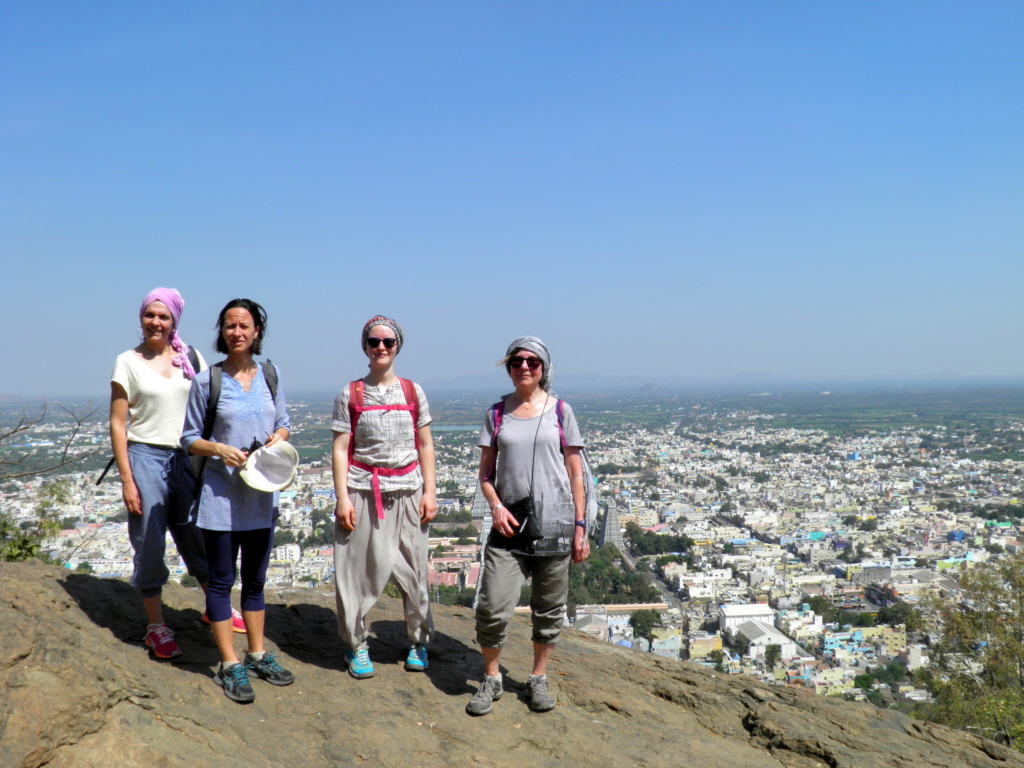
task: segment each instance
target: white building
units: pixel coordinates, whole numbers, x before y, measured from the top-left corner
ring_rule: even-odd
[[[758,621],[770,626],[774,625],[776,613],[771,607],[765,604],[753,603],[755,604],[721,604],[720,609],[720,630],[730,638],[734,636],[734,632],[738,626],[748,621]]]

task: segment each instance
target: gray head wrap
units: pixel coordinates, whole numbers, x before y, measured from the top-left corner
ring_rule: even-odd
[[[379,315],[372,318],[364,325],[361,338],[361,347],[365,352],[367,345],[366,343],[371,329],[376,326],[384,326],[391,329],[395,334],[397,341],[394,354],[397,355],[401,348],[404,342],[404,333],[401,325],[395,321],[382,315]]]
[[[509,346],[506,353],[506,357],[510,357],[518,348],[535,353],[541,360],[543,365],[543,372],[539,386],[546,391],[549,391],[553,373],[549,351],[543,341],[536,337],[530,336],[522,336],[513,341]]]

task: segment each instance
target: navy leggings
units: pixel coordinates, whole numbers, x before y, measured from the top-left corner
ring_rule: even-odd
[[[274,526],[270,528],[242,531],[224,531],[201,529],[204,537],[210,573],[206,597],[207,612],[210,622],[223,621],[231,618],[230,594],[236,578],[236,562],[241,549],[241,607],[243,611],[260,611],[265,609],[264,589],[273,541]]]

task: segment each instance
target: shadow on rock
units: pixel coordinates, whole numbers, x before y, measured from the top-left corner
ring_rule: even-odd
[[[147,622],[139,591],[123,581],[73,573],[58,582],[93,623],[110,631],[116,639],[149,652],[144,643]],[[192,608],[176,609],[164,603],[163,610],[164,622],[175,634],[175,639],[184,654],[170,662],[177,667],[209,677],[213,675],[212,668],[221,661],[208,626],[201,622],[201,611]]]
[[[284,652],[301,662],[328,670],[343,671],[347,668],[337,630],[337,618],[335,612],[325,607],[313,604],[300,604],[284,605],[267,603],[266,610],[265,636],[279,647]]]
[[[476,685],[469,685],[467,681],[475,676],[478,669],[482,675],[482,658],[479,652],[451,636],[436,631],[428,648],[429,664],[424,674],[439,691],[452,696],[470,695],[476,691]],[[376,663],[404,665],[410,643],[403,621],[378,620],[371,624],[372,635],[368,641],[371,657]]]

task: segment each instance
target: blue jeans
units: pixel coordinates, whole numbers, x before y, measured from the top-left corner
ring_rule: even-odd
[[[211,622],[224,621],[231,618],[230,594],[236,578],[236,562],[241,549],[241,607],[243,611],[260,611],[265,609],[264,589],[274,534],[274,526],[270,528],[240,531],[225,531],[201,529],[209,556],[210,574],[206,597],[207,615]]]
[[[128,514],[129,538],[134,550],[132,585],[138,587],[144,599],[160,595],[169,577],[169,571],[164,561],[166,535],[169,531],[188,572],[203,584],[208,580],[209,574],[204,543],[198,529],[191,523],[178,525],[171,522],[180,519],[180,510],[187,508],[191,500],[191,489],[195,478],[188,466],[188,459],[182,450],[140,443],[130,442],[128,446],[128,458],[135,484],[140,496],[142,515]]]

